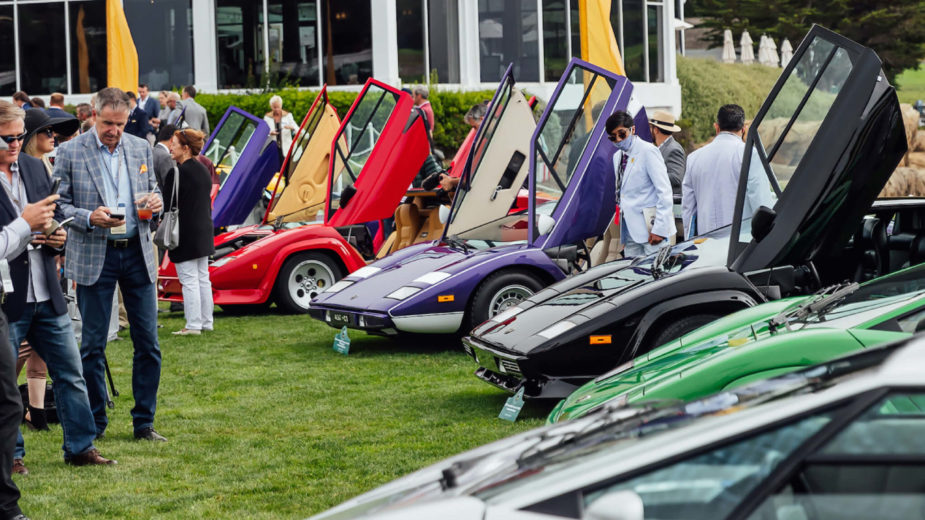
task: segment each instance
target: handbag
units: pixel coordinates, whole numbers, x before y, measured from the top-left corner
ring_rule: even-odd
[[[171,206],[165,213],[155,233],[154,242],[158,247],[168,250],[174,250],[179,244],[179,212],[177,202],[178,197],[179,171],[177,167],[173,167],[174,178],[171,202]]]

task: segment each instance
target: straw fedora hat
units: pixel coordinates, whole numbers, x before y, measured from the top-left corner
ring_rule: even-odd
[[[681,128],[675,124],[675,118],[673,115],[666,111],[659,110],[654,112],[652,116],[649,120],[650,124],[664,131],[672,133],[680,132]]]

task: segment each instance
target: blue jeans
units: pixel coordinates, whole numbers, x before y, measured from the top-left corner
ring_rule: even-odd
[[[119,283],[127,313],[134,350],[132,378],[132,388],[135,404],[131,411],[135,433],[153,426],[161,368],[161,356],[157,335],[157,305],[155,284],[150,281],[139,241],[125,249],[107,248],[104,264],[99,279],[92,285],[77,285],[77,301],[83,323],[80,351],[83,363],[83,370],[87,383],[90,405],[95,420],[97,433],[102,434],[109,423],[106,412],[107,392],[104,360],[115,285]]]
[[[63,449],[65,458],[94,449],[93,442],[96,435],[96,429],[88,398],[86,383],[83,376],[80,355],[71,324],[71,319],[67,314],[57,315],[50,301],[38,303],[27,303],[20,318],[10,325],[10,340],[14,353],[18,352],[18,347],[25,338],[46,363],[52,380],[57,412],[63,431]],[[25,453],[23,437],[20,431],[13,458],[23,458]]]
[[[652,245],[648,243],[638,243],[627,240],[624,245],[623,253],[625,258],[628,258],[642,256],[648,256],[657,252],[661,249],[670,245],[668,238],[659,243],[655,245]]]

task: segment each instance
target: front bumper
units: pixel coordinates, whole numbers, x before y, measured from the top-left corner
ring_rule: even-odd
[[[394,316],[384,313],[369,312],[352,309],[339,308],[310,304],[309,313],[312,318],[322,321],[333,327],[338,328],[345,326],[352,329],[362,330],[372,334],[389,335],[395,335],[401,332],[423,334],[452,334],[458,331],[462,324],[464,312],[457,312],[402,316]]]
[[[516,393],[522,386],[525,398],[542,399],[562,399],[566,397],[587,381],[588,377],[568,378],[553,377],[537,373],[532,369],[533,363],[528,357],[515,355],[490,347],[470,336],[465,336],[462,341],[465,352],[476,361],[479,366],[474,375],[481,380],[507,392]]]

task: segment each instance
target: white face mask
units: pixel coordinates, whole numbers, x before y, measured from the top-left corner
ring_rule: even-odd
[[[633,142],[636,136],[634,135],[629,135],[628,137],[618,142],[614,142],[614,146],[619,150],[627,152],[631,149]]]

